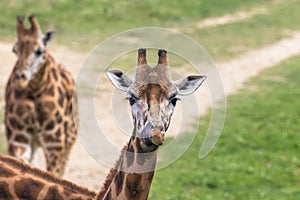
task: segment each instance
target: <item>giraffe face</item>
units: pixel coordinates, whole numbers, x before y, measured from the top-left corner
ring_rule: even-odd
[[[134,81],[129,78],[123,71],[117,69],[109,70],[107,74],[109,78],[116,88],[126,92],[129,103],[131,107],[133,120],[136,132],[146,146],[155,145],[161,145],[163,142],[164,136],[169,126],[172,115],[177,101],[179,100],[178,95],[188,95],[193,93],[202,83],[206,77],[204,76],[189,76],[177,81],[170,81],[169,72],[166,54],[166,50],[158,50],[159,59],[157,67],[152,68],[146,64],[146,49],[139,49],[138,64],[136,72],[136,77]]]
[[[127,93],[127,98],[131,107],[132,115],[135,127],[138,133],[142,133],[145,127],[151,127],[152,129],[156,129],[160,131],[164,134],[167,130],[169,126],[171,117],[173,113],[176,103],[179,98],[177,96],[177,91],[175,87],[169,88],[163,85],[155,83],[150,83],[141,86],[137,88],[130,88]]]
[[[44,55],[46,50],[46,46],[53,36],[55,32],[48,32],[44,35],[41,34],[36,20],[34,16],[30,16],[29,19],[31,23],[31,29],[26,29],[23,25],[23,18],[18,17],[18,21],[17,28],[18,39],[13,48],[13,52],[17,55],[18,59],[15,68],[14,74],[17,85],[20,89],[24,89],[28,84],[32,80],[43,65],[44,59]]]

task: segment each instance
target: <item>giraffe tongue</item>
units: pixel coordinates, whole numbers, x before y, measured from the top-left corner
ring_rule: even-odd
[[[149,122],[144,128],[141,133],[140,135],[141,139],[146,146],[153,146],[151,145],[159,146],[163,144],[164,140],[164,134],[159,130],[155,128],[153,128],[153,126],[151,122]]]
[[[146,146],[152,146],[153,144],[151,138],[151,131],[153,127],[152,123],[150,121],[143,129],[140,134],[140,137],[143,142]]]

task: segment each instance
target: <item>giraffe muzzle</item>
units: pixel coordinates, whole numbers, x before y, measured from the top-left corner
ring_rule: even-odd
[[[26,72],[17,72],[15,75],[16,79],[19,80],[26,80],[27,78],[26,74],[24,73]]]
[[[27,72],[21,71],[17,71],[15,74],[16,84],[17,82],[17,87],[20,89],[25,89],[23,88],[27,87],[29,80],[28,82],[28,77],[26,73]]]
[[[156,146],[160,146],[164,143],[164,139],[165,133],[160,130],[160,128],[153,127],[153,125],[150,121],[143,129],[140,134],[140,137],[143,142],[146,146],[150,146],[154,145]]]

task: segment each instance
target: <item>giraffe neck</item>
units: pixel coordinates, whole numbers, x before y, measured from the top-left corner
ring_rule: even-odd
[[[47,200],[54,199],[93,199],[96,195],[96,193],[85,188],[76,185],[68,181],[60,179],[48,172],[40,170],[11,157],[3,155],[0,155],[0,199],[43,199]]]
[[[48,51],[46,50],[43,63],[39,64],[41,65],[39,70],[35,75],[33,79],[29,82],[29,91],[33,97],[38,96],[44,92],[47,86],[48,88],[49,86],[49,84],[52,83],[51,79],[56,79],[58,78],[55,71],[54,66],[57,66],[55,65],[55,61],[54,59]]]
[[[153,177],[156,164],[157,154],[157,146],[148,147],[144,147],[139,137],[132,136],[127,146],[124,147],[120,156],[114,168],[111,169],[109,174],[102,188],[95,199],[127,199],[140,200],[147,199],[151,185]]]

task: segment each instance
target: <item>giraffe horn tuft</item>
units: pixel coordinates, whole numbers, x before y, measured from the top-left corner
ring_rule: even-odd
[[[24,18],[23,16],[17,16],[17,33],[19,38],[24,34],[24,30],[25,30],[23,22]]]
[[[140,66],[144,64],[147,64],[146,55],[146,49],[145,48],[142,48],[138,49],[138,62],[137,66]]]
[[[39,35],[40,33],[40,29],[39,24],[34,14],[31,14],[28,18],[31,24],[31,30],[33,34]]]
[[[158,59],[158,64],[162,64],[166,66],[167,68],[168,64],[167,51],[163,49],[159,49],[158,54],[159,58]]]

